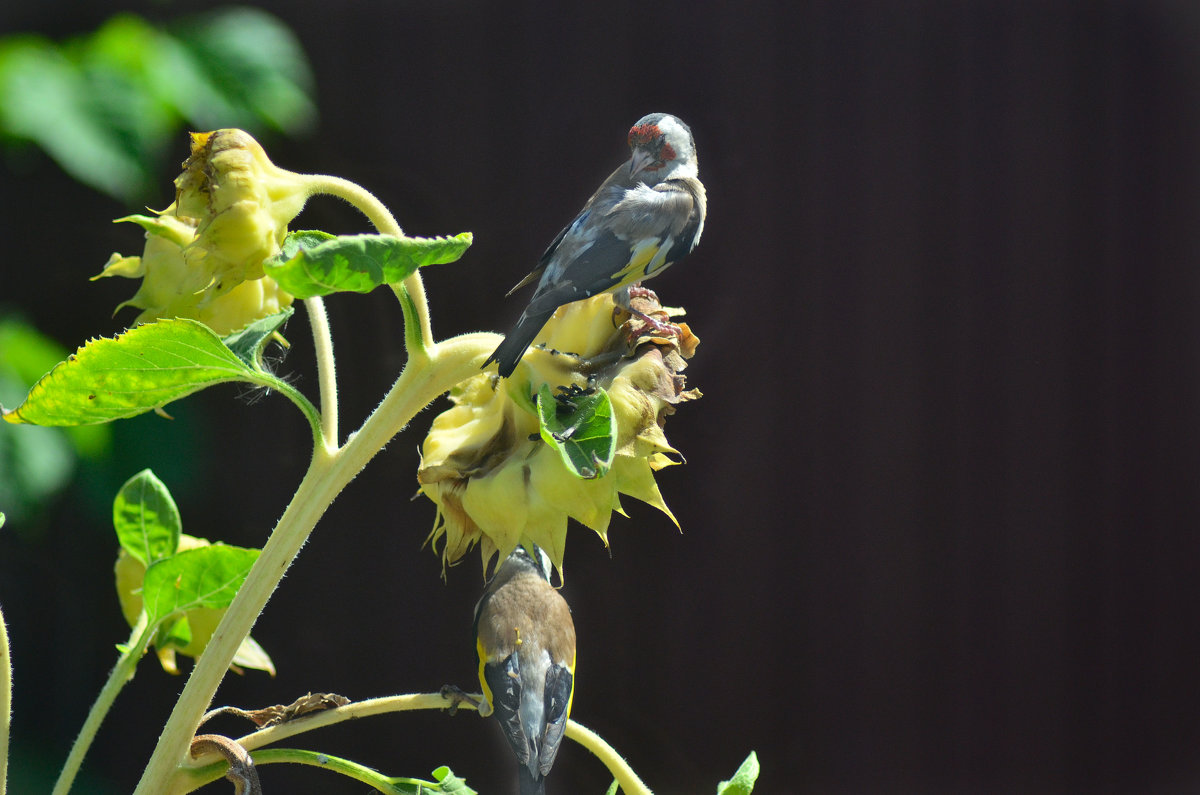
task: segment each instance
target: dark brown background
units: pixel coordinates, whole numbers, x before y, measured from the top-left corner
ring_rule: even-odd
[[[694,127],[711,211],[701,247],[654,285],[667,302],[685,306],[703,343],[688,375],[706,398],[681,410],[666,429],[689,463],[661,474],[662,490],[685,532],[642,505],[613,523],[611,556],[585,528],[571,533],[567,590],[582,638],[575,717],[610,739],[659,792],[708,793],[754,748],[764,765],[760,792],[1185,792],[1200,786],[1200,576],[1200,267],[1200,12],[1189,2],[751,2],[723,12],[685,0],[591,4],[463,2],[262,3],[296,28],[316,67],[321,123],[312,138],[270,146],[282,167],[339,174],[375,190],[413,234],[475,233],[477,242],[462,263],[427,273],[436,334],[507,327],[520,305],[500,298],[622,155],[625,129],[644,112],[670,110]],[[107,579],[114,544],[103,522],[115,486],[150,463],[179,497],[187,531],[258,546],[301,476],[308,435],[296,411],[276,397],[249,403],[222,387],[174,406],[175,424],[149,417],[118,428],[120,471],[86,476],[38,529],[0,533],[0,599],[12,628],[17,687],[14,742],[55,768],[125,634]],[[254,630],[281,667],[279,678],[231,677],[217,699],[247,706],[287,701],[311,688],[364,697],[472,682],[470,611],[481,582],[474,559],[441,582],[437,560],[419,547],[434,519],[430,503],[408,501],[427,412],[348,488],[318,528]],[[131,285],[87,282],[114,249],[134,253],[139,235],[108,220],[135,210],[91,194],[36,156],[6,170],[1,181],[5,298],[68,346],[119,327],[107,316]],[[376,718],[301,738],[295,745],[344,754],[392,773],[419,774],[446,762],[484,792],[505,791],[512,771],[497,730],[472,716],[417,715]],[[400,311],[384,292],[331,300],[347,431],[370,411],[402,364]],[[128,791],[181,684],[143,663],[88,760],[92,791]],[[0,9],[0,29],[72,33],[94,28],[112,9],[52,2]],[[567,746],[551,779],[552,792],[603,792],[608,779],[583,750]],[[359,793],[365,789],[314,771],[265,770],[266,791]],[[348,233],[365,227],[346,206],[324,199],[305,212],[299,224]],[[281,367],[315,394],[306,323],[297,316],[288,332],[296,347]],[[146,5],[151,18],[174,17],[183,6]],[[176,163],[164,163],[162,206]]]

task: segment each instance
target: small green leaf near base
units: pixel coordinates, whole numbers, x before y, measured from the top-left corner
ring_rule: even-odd
[[[272,337],[294,313],[294,307],[287,307],[282,311],[254,321],[242,329],[224,337],[222,341],[232,352],[250,368],[261,371],[263,351]]]
[[[744,761],[731,779],[720,783],[717,789],[717,795],[748,795],[752,792],[760,771],[760,768],[756,753],[752,751]]]
[[[120,545],[134,558],[148,566],[160,559],[172,556],[180,545],[181,523],[179,511],[167,487],[148,468],[128,479],[117,494],[113,507],[113,522]]]
[[[553,396],[549,385],[542,384],[537,397],[540,437],[559,452],[565,464],[580,478],[589,479],[605,476],[612,464],[616,448],[617,430],[616,420],[608,394],[603,390],[568,392],[558,397]]]

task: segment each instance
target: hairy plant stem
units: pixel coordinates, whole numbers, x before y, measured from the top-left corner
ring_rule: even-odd
[[[349,720],[396,712],[449,708],[453,702],[439,693],[420,693],[374,698],[350,703],[344,706],[315,713],[252,732],[237,739],[237,743],[252,751],[300,734]],[[202,756],[193,757],[189,764],[196,768],[201,768],[221,758],[218,754],[210,753]],[[474,707],[465,702],[459,706],[460,710]]]
[[[132,629],[129,640],[93,704],[61,770],[51,795],[65,795],[69,790],[95,737],[100,726],[120,691],[134,676],[137,665],[149,644],[154,627],[149,625],[146,612],[143,610],[137,624]]]
[[[345,445],[336,451],[316,450],[305,477],[193,671],[163,731],[137,789],[138,795],[168,791],[167,781],[186,757],[192,736],[238,648],[320,517],[340,492],[384,445],[429,403],[461,381],[477,373],[484,359],[496,345],[496,334],[480,333],[454,338],[432,348],[427,362],[411,362],[360,430],[350,436]]]
[[[591,730],[569,719],[565,732],[565,736],[579,743],[597,756],[613,775],[625,795],[652,795],[651,791],[641,780],[624,759],[602,738]]]
[[[391,777],[355,762],[326,754],[302,749],[270,749],[256,752],[250,755],[256,766],[285,763],[314,766],[353,779],[369,786],[377,792],[413,792],[440,791],[439,783],[401,777]],[[218,763],[205,769],[206,783],[220,778],[228,768],[228,764]]]
[[[438,693],[429,693],[383,697],[356,702],[334,709],[326,710],[253,732],[234,741],[250,752],[293,736],[348,720],[393,712],[427,709],[445,709],[453,703]],[[224,774],[225,766],[219,753],[210,752],[192,757],[176,783],[175,793],[187,793],[218,779]],[[256,753],[255,762],[262,761]]]
[[[328,451],[336,449],[339,443],[338,432],[338,404],[336,370],[332,339],[323,300],[318,296],[304,300],[310,326],[314,340],[314,350],[317,367],[320,397],[321,429],[324,445]]]
[[[2,613],[0,610],[0,795],[5,795],[6,789],[11,716],[12,672],[8,636]],[[0,525],[3,525],[3,515],[0,515]]]
[[[342,198],[364,214],[381,234],[397,236],[403,236],[403,232],[390,210],[372,194],[353,182],[339,177],[327,175],[306,175],[304,179],[309,196],[321,194]],[[415,321],[422,343],[420,347],[426,350],[432,348],[434,341],[428,311],[428,305],[422,280],[417,271],[402,283],[404,291],[408,293],[416,314]],[[410,361],[421,356],[421,350],[409,346]],[[406,306],[406,329],[409,324]]]
[[[445,709],[453,704],[459,709],[475,709],[471,702],[451,699],[439,693],[427,693],[375,698],[352,703],[256,731],[239,738],[235,741],[248,751],[254,751],[288,738],[344,721],[394,712],[427,709]],[[626,795],[653,795],[650,790],[615,749],[594,732],[570,719],[564,734],[589,750],[608,768]],[[190,760],[190,764],[182,770],[172,795],[182,795],[220,778],[226,769],[219,754],[207,753]],[[253,755],[256,763],[288,761],[304,763],[299,759],[289,758],[284,750],[278,758],[264,757],[262,751]]]
[[[385,397],[357,432],[351,434],[341,448],[329,434],[330,396],[322,394],[322,433],[326,443],[317,445],[308,470],[253,567],[192,672],[158,740],[134,795],[149,795],[176,790],[195,730],[239,647],[316,524],[338,494],[416,413],[461,381],[475,374],[498,340],[494,333],[466,334],[439,344],[434,344],[423,283],[418,272],[402,282],[409,301],[405,306],[406,339],[420,339],[422,345],[409,347],[409,362]],[[380,233],[400,236],[403,232],[388,209],[369,192],[347,180],[331,176],[313,175],[304,177],[309,197],[324,193],[344,199],[363,212]],[[332,378],[332,367],[323,378]]]

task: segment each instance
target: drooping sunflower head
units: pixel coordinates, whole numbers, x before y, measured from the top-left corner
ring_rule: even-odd
[[[117,307],[133,306],[142,310],[134,323],[148,322],[161,317],[188,317],[202,321],[222,336],[290,305],[293,297],[264,275],[263,262],[279,251],[290,221],[300,212],[308,195],[303,177],[275,166],[255,139],[241,130],[229,129],[191,135],[191,152],[176,183],[176,200],[154,216],[134,215],[117,220],[137,223],[146,231],[146,245],[141,256],[124,257],[115,253],[97,277],[116,276],[144,279],[134,296]]]
[[[508,379],[484,372],[460,384],[449,396],[454,405],[435,418],[423,446],[418,478],[422,493],[435,502],[438,511],[430,539],[450,566],[478,544],[486,571],[493,560],[503,560],[519,544],[535,544],[545,550],[561,573],[569,518],[597,532],[606,543],[612,511],[622,513],[620,495],[632,496],[661,510],[674,521],[655,482],[654,472],[682,461],[677,451],[667,442],[663,428],[678,403],[699,398],[698,390],[687,390],[682,372],[699,342],[686,324],[670,321],[682,311],[664,309],[652,292],[631,299],[635,314],[618,307],[608,294],[560,307]],[[591,471],[569,467],[558,450],[543,439],[536,402],[544,384],[564,395],[583,395],[601,389],[607,393],[615,426],[615,449],[611,465]]]

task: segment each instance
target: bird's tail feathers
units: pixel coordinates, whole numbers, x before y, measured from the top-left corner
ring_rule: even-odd
[[[518,763],[518,771],[519,791],[520,795],[545,795],[544,777],[537,773],[530,771],[529,767]]]
[[[543,269],[539,267],[528,274],[519,282],[506,293],[506,297],[508,297],[527,285],[537,280],[541,276]]]
[[[538,334],[553,312],[542,314],[531,317],[523,314],[518,322],[484,364],[484,368],[492,362],[497,362],[500,376],[509,377],[533,340]]]

